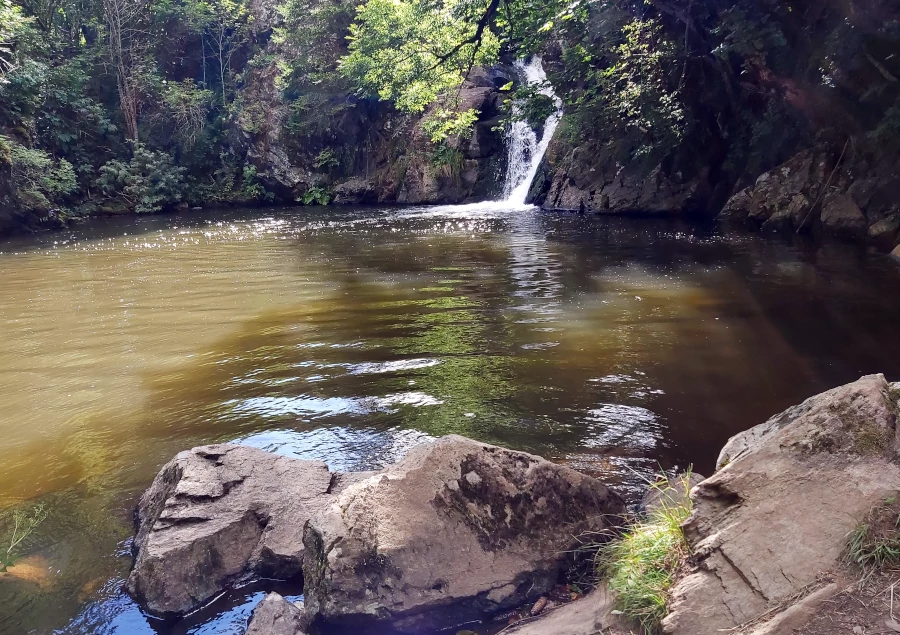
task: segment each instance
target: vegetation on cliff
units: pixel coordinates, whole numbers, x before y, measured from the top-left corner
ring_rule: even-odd
[[[841,146],[850,138],[894,153],[900,118],[900,11],[887,1],[838,3],[662,0],[549,1],[515,0],[284,0],[280,3],[253,0],[0,0],[0,182],[14,206],[45,216],[55,207],[65,214],[126,210],[150,212],[181,204],[267,203],[277,199],[327,203],[337,181],[368,174],[369,155],[378,152],[389,123],[371,110],[380,101],[417,115],[427,138],[447,165],[459,160],[453,140],[469,136],[481,109],[459,99],[459,87],[474,68],[539,53],[567,112],[558,142],[582,154],[569,157],[585,169],[614,164],[689,179],[700,175],[709,189],[701,199],[712,210],[737,188],[814,142]],[[273,172],[303,170],[302,186],[284,194],[273,187]],[[537,91],[519,89],[514,95],[531,103],[522,113],[547,109]],[[266,153],[248,150],[247,138],[260,138]],[[287,113],[272,121],[273,98]],[[277,95],[265,94],[263,79],[270,82]],[[400,164],[396,149],[386,154]]]

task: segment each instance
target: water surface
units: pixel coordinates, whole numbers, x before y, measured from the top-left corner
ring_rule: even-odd
[[[851,247],[729,236],[671,221],[548,215],[531,210],[472,206],[416,209],[316,209],[217,212],[111,220],[0,245],[0,514],[41,501],[51,512],[19,564],[0,576],[0,633],[129,634],[240,633],[261,587],[249,587],[177,625],[150,622],[120,591],[131,562],[128,553],[133,504],[163,463],[180,450],[205,442],[236,441],[298,457],[323,459],[337,470],[371,469],[392,462],[417,443],[450,432],[537,453],[598,475],[633,497],[642,475],[692,464],[703,473],[710,471],[726,438],[817,392],[874,371],[900,378],[900,274],[892,259]]]

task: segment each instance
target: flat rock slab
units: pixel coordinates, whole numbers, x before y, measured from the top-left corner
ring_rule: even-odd
[[[712,635],[738,628],[765,615],[769,622],[813,592],[820,575],[839,566],[848,533],[861,522],[872,508],[900,491],[900,468],[894,461],[897,449],[897,386],[888,384],[882,375],[870,375],[850,384],[822,393],[733,438],[721,452],[718,472],[691,490],[695,510],[683,530],[698,563],[697,570],[684,578],[675,586],[670,613],[663,623],[664,631],[671,635]]]
[[[447,619],[467,621],[534,600],[555,585],[577,536],[605,530],[621,523],[625,508],[621,499],[597,480],[540,458],[452,435],[414,448],[403,461],[344,489],[327,514],[314,517],[307,526],[304,572],[306,608],[329,623],[376,624],[410,632],[447,625]]]

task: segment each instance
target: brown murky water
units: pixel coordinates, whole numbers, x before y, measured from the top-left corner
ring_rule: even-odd
[[[202,443],[235,440],[291,455],[323,459],[336,469],[367,469],[393,461],[415,443],[451,432],[535,452],[595,473],[629,492],[644,472],[691,464],[707,472],[727,437],[822,389],[877,371],[900,378],[900,270],[890,258],[842,245],[812,246],[746,237],[728,237],[667,221],[560,216],[473,206],[422,209],[249,211],[119,220],[0,245],[0,539],[11,510],[43,501],[50,513],[18,564],[0,577],[0,632],[73,634],[239,633],[260,588],[248,588],[175,626],[149,621],[119,590],[130,563],[131,509],[160,466],[177,451]]]

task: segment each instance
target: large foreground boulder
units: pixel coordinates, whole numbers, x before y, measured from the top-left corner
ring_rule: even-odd
[[[619,525],[625,509],[622,500],[595,479],[528,454],[452,436],[416,448],[399,463],[380,472],[333,474],[322,462],[297,460],[238,445],[208,445],[181,453],[163,468],[139,503],[134,566],[125,587],[144,609],[156,616],[176,616],[194,610],[234,584],[253,578],[297,579],[303,573],[309,620],[376,624],[377,630],[390,623],[401,629],[424,624],[446,626],[445,619],[478,618],[535,599],[557,583],[578,537]]]
[[[451,617],[458,622],[474,619],[536,599],[556,584],[578,535],[598,535],[621,522],[624,502],[597,480],[532,455],[480,443],[453,435],[413,449],[403,461],[344,489],[327,514],[313,518],[307,526],[304,572],[306,608],[327,622],[361,625],[376,623],[376,631],[387,624],[404,633],[445,626]]]
[[[195,609],[239,580],[252,576],[287,579],[300,575],[303,556],[302,532],[304,524],[315,511],[328,506],[334,478],[323,462],[295,460],[247,447],[232,445],[210,445],[180,453],[162,469],[147,492],[141,497],[137,512],[138,530],[134,545],[135,563],[126,585],[127,590],[146,611],[157,616],[179,615]]]
[[[836,590],[822,582],[823,574],[840,567],[849,532],[865,519],[870,510],[900,492],[900,470],[894,458],[898,449],[898,384],[888,384],[882,375],[870,375],[850,384],[822,393],[731,439],[722,452],[717,473],[693,489],[694,512],[683,530],[698,563],[697,570],[683,578],[674,589],[672,605],[663,630],[672,635],[712,635],[724,632],[752,632],[756,635],[790,632],[811,615],[827,594]]]

